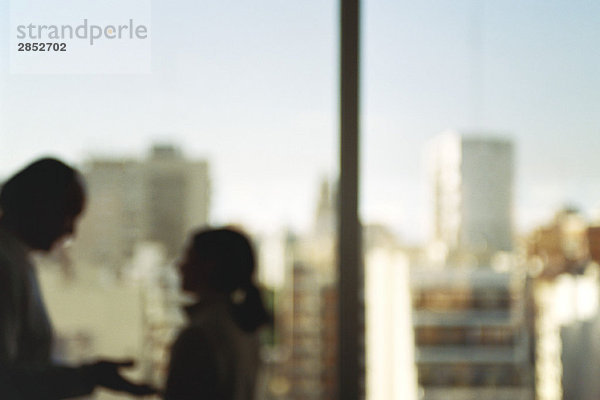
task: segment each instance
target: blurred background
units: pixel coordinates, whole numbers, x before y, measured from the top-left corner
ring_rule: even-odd
[[[598,310],[600,239],[600,74],[600,3],[588,1],[506,0],[407,1],[363,0],[361,24],[361,211],[364,253],[364,397],[368,399],[597,399],[600,395],[600,321]],[[9,30],[0,31],[0,180],[39,156],[54,155],[78,167],[86,178],[90,202],[72,243],[39,260],[39,274],[57,335],[57,358],[76,363],[96,356],[133,357],[139,362],[135,376],[162,384],[169,346],[183,320],[176,265],[191,230],[206,225],[234,224],[251,234],[259,256],[258,277],[275,315],[275,328],[264,334],[262,392],[265,399],[336,399],[337,329],[336,215],[338,166],[339,5],[336,1],[151,2],[152,73],[148,74],[10,74],[8,66]],[[0,4],[1,26],[8,26],[9,3]],[[96,392],[94,399],[124,399],[108,392]]]

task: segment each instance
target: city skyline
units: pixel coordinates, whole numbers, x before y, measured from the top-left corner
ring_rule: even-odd
[[[266,224],[254,223],[251,215],[245,214],[243,209],[239,209],[236,213],[229,215],[215,215],[211,212],[208,220],[209,224],[218,225],[226,225],[231,224],[243,226],[255,233],[270,234],[290,229],[294,231],[308,233],[313,229],[313,220],[320,196],[319,189],[324,180],[332,182],[337,181],[335,177],[322,173],[312,178],[308,211],[308,215],[302,217],[302,223],[284,218],[272,220]],[[104,152],[90,153],[83,158],[71,161],[76,168],[80,168],[84,174],[91,163],[100,160],[119,162],[142,162],[149,159],[154,146],[169,146],[182,153],[183,159],[187,161],[200,160],[209,164],[211,157],[184,154],[175,141],[166,139],[148,143],[147,147],[139,153],[125,153],[121,155],[109,154]],[[375,224],[382,224],[397,234],[401,240],[405,240],[405,244],[414,245],[423,245],[430,241],[435,239],[431,199],[433,195],[430,187],[422,198],[427,201],[427,206],[423,212],[428,215],[420,221],[422,233],[418,235],[412,235],[406,231],[407,226],[390,224],[375,218],[362,221],[364,225]],[[596,208],[580,208],[580,203],[576,201],[567,201],[555,203],[553,207],[547,207],[545,216],[525,226],[517,217],[513,222],[516,228],[515,237],[528,234],[539,227],[550,222],[555,214],[565,209],[574,209],[578,211],[592,223],[600,221],[600,199]],[[470,139],[497,139],[511,141],[509,136],[488,136],[487,133],[475,135],[463,134],[453,130],[446,130],[431,138],[429,144],[442,135],[456,135]],[[431,178],[424,177],[418,185],[426,186],[431,184]],[[15,171],[9,171],[4,175],[0,175],[0,182]],[[215,180],[213,191],[219,192],[219,182]],[[38,156],[58,156],[52,153],[42,153]],[[520,184],[517,176],[515,186]],[[213,207],[218,208],[218,204],[213,204]],[[215,169],[211,163],[211,171]],[[518,170],[518,165],[512,167]],[[260,218],[253,220],[260,221]]]
[[[240,5],[227,2],[200,5],[186,0],[177,7],[153,3],[153,73],[148,75],[11,75],[8,71],[9,31],[0,28],[0,176],[6,176],[36,156],[51,153],[79,165],[96,153],[139,157],[153,141],[177,141],[189,157],[210,159],[216,181],[213,221],[237,221],[266,231],[289,225],[301,229],[309,226],[320,178],[337,176],[337,3],[312,1],[295,4]],[[589,214],[600,202],[600,164],[594,152],[600,145],[598,105],[600,101],[600,79],[594,72],[600,60],[597,44],[600,29],[593,18],[600,13],[600,4],[581,2],[507,1],[502,3],[473,1],[404,3],[380,0],[364,2],[363,41],[362,215],[364,222],[385,222],[409,241],[423,241],[429,237],[429,207],[425,194],[427,183],[422,153],[427,140],[450,127],[462,132],[496,132],[512,137],[516,145],[516,217],[518,231],[528,230],[548,220],[558,207],[573,202]],[[481,116],[473,117],[472,100],[475,58],[480,59]],[[10,4],[0,4],[0,26],[7,26]]]

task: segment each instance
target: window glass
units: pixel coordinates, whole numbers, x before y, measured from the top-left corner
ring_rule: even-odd
[[[263,298],[275,317],[273,327],[263,332],[261,357],[265,367],[260,386],[261,398],[330,398],[335,389],[337,305],[336,273],[334,261],[338,123],[338,4],[330,1],[240,3],[229,1],[207,2],[181,1],[173,3],[152,1],[148,29],[151,40],[151,73],[12,73],[9,64],[15,33],[0,22],[0,175],[3,180],[34,159],[49,154],[76,166],[85,177],[88,202],[73,242],[38,260],[40,281],[55,330],[55,357],[74,364],[97,357],[134,358],[138,364],[135,376],[162,386],[171,342],[184,323],[177,267],[192,231],[204,226],[233,225],[250,234],[259,264],[256,279],[263,289]],[[62,17],[76,24],[101,20],[106,10],[83,16],[63,8]],[[11,1],[0,4],[0,20],[8,22],[18,4]],[[46,6],[36,14],[50,25],[56,13]],[[127,8],[115,3],[116,16],[128,20]],[[107,392],[97,392],[97,399],[122,398]],[[104,59],[107,66],[119,63]],[[67,40],[68,50],[76,43]]]
[[[600,60],[597,43],[599,5],[590,2],[544,1],[444,1],[406,2],[371,0],[363,2],[362,117],[363,121],[362,218],[366,225],[366,297],[367,398],[438,399],[548,399],[595,397],[599,389],[595,374],[585,375],[585,369],[600,362],[600,357],[589,351],[594,345],[593,332],[598,321],[597,212],[600,198],[597,167],[600,85],[597,70]]]

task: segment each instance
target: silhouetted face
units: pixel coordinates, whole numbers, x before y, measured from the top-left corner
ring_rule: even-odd
[[[58,241],[75,233],[76,223],[84,207],[85,199],[82,186],[79,181],[74,180],[67,190],[64,203],[51,207],[41,207],[38,211],[37,215],[32,215],[30,220],[24,230],[23,235],[27,243],[33,248],[38,250],[49,251]]]
[[[211,293],[218,293],[227,294],[251,282],[254,268],[254,258],[250,243],[244,235],[236,231],[226,228],[203,230],[192,236],[188,248],[180,265],[183,290],[201,295],[207,295]]]
[[[184,257],[179,264],[179,268],[181,276],[181,286],[183,290],[189,293],[200,294],[202,287],[205,283],[206,274],[200,262],[199,258],[194,250],[191,244],[186,251]]]

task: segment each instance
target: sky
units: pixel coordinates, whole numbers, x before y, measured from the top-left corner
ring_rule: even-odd
[[[311,224],[321,179],[337,177],[338,139],[338,3],[327,0],[282,1],[266,0],[253,2],[183,0],[151,3],[152,74],[104,74],[21,75],[9,73],[9,2],[0,3],[0,176],[5,176],[39,155],[52,154],[79,165],[92,156],[143,156],[153,141],[174,142],[190,159],[205,158],[210,162],[214,191],[212,217],[214,222],[240,222],[264,231],[289,226],[304,230]],[[521,232],[548,221],[559,206],[573,203],[591,215],[600,202],[600,74],[600,3],[593,1],[506,0],[502,1],[465,0],[445,1],[364,0],[362,4],[361,137],[361,214],[363,221],[385,223],[410,242],[427,239],[431,217],[424,152],[429,140],[446,129],[512,137],[516,150],[515,224]]]

